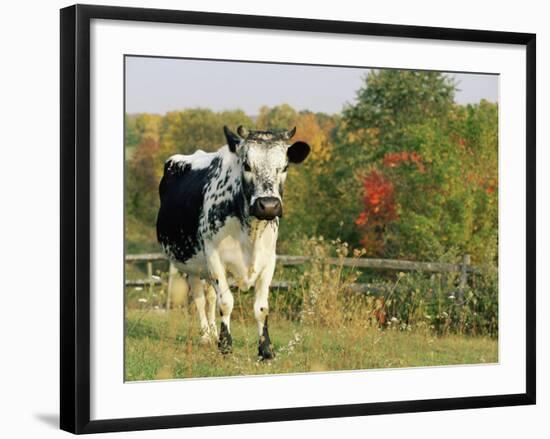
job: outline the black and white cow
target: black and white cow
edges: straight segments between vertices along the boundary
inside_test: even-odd
[[[157,237],[164,250],[177,268],[187,274],[194,301],[198,310],[203,341],[218,339],[218,347],[222,353],[230,353],[232,344],[230,321],[233,304],[228,278],[234,279],[243,291],[255,286],[254,314],[258,325],[259,340],[259,356],[268,360],[274,355],[268,332],[268,294],[275,267],[279,218],[283,215],[283,189],[289,163],[301,163],[310,152],[309,144],[299,141],[289,145],[289,140],[294,136],[296,128],[289,131],[251,131],[240,126],[236,134],[224,127],[227,144],[211,154],[200,150],[191,155],[174,155],[166,161],[163,176],[159,186],[160,206],[157,221]],[[216,304],[221,317],[221,329],[218,337],[215,319]]]

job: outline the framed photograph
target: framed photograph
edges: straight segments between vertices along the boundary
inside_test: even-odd
[[[73,434],[535,404],[535,34],[165,10],[76,5],[61,11],[61,428]]]

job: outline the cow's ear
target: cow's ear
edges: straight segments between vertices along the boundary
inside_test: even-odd
[[[298,141],[293,144],[288,148],[287,153],[288,158],[289,162],[298,164],[305,160],[310,152],[310,146],[304,142]]]
[[[228,146],[231,152],[235,152],[237,147],[240,143],[241,140],[239,136],[231,131],[227,126],[224,126],[223,128],[225,136],[226,136]]]

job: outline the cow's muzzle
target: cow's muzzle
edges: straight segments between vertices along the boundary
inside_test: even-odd
[[[273,197],[262,197],[256,199],[252,205],[250,211],[251,215],[255,216],[257,219],[264,220],[272,220],[276,218],[282,216],[282,204],[279,198]]]

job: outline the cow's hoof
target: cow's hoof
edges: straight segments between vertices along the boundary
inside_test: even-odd
[[[264,326],[263,334],[260,338],[258,348],[258,355],[261,360],[272,360],[275,356],[273,346],[271,343],[267,329],[267,326]]]
[[[275,354],[270,339],[268,329],[268,318],[266,315],[261,337],[260,335],[258,354],[261,360],[270,360],[274,358]]]
[[[200,337],[199,344],[202,346],[210,346],[214,345],[217,339],[217,337],[213,334],[209,333],[205,333]]]
[[[219,351],[223,354],[228,354],[232,352],[232,338],[229,332],[227,327],[223,321],[221,324],[221,328],[218,343],[218,347]]]
[[[265,339],[267,338],[262,337],[259,342],[258,355],[262,361],[265,360],[270,360],[274,358],[275,357],[275,353],[272,344],[270,343],[269,338]]]

